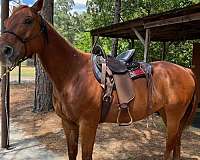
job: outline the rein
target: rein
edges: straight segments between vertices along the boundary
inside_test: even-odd
[[[32,56],[33,55],[27,56],[26,57],[27,53],[27,43],[33,40],[38,37],[42,34],[43,34],[44,40],[45,41],[48,43],[48,33],[46,23],[42,16],[39,13],[40,21],[40,32],[30,37],[22,37],[15,33],[15,32],[8,30],[4,30],[6,31],[2,32],[3,34],[7,33],[12,35],[16,37],[24,46],[25,53],[23,57],[18,59],[9,69],[8,67],[6,71],[2,76],[1,74],[0,81],[1,82],[3,78],[3,77],[7,75],[7,73],[11,72],[14,68],[22,62],[26,60]]]

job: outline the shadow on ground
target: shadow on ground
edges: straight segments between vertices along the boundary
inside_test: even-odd
[[[192,126],[200,129],[200,112],[197,112],[193,121]]]
[[[154,129],[144,129],[143,122],[138,122],[135,127],[131,127],[121,128],[116,125],[106,124],[99,127],[97,134],[96,141],[94,149],[94,160],[104,160],[162,160],[162,156],[164,148],[165,139],[164,138],[164,133]],[[41,143],[45,145],[47,149],[60,154],[64,154],[66,152],[67,148],[64,137],[64,135],[62,128],[58,133],[53,132],[49,132],[40,136],[34,137]],[[200,141],[199,135],[186,131],[183,137],[183,147],[182,160],[199,160],[195,157],[200,156],[199,149],[200,151],[200,145],[199,141]],[[194,157],[193,159],[192,154]],[[80,153],[80,147],[79,150]]]

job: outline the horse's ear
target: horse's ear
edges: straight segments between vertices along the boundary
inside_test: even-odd
[[[13,11],[17,9],[17,7],[15,6],[13,6]]]
[[[35,11],[38,12],[42,9],[43,5],[43,0],[37,0],[31,8]]]

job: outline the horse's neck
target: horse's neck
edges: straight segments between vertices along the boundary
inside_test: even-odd
[[[51,79],[58,89],[64,87],[63,85],[72,78],[76,75],[83,65],[83,57],[76,49],[72,47],[70,43],[65,40],[49,25],[48,26],[48,43],[45,47],[43,51],[38,55],[41,61],[43,66]]]

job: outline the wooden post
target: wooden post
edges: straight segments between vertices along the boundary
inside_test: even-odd
[[[130,39],[129,45],[129,49],[133,49],[134,47],[134,39]]]
[[[99,36],[92,36],[92,47],[91,52],[92,54],[93,50],[97,43],[99,39]]]
[[[2,108],[1,125],[1,147],[4,148],[9,148],[9,74],[8,72],[7,76],[4,76],[1,83],[1,104]],[[1,32],[3,32],[5,28],[4,27],[4,21],[9,15],[9,0],[1,0]],[[1,67],[1,74],[4,74],[6,71],[6,67],[2,66]]]
[[[92,40],[91,49],[91,54],[93,51],[95,40],[95,36],[92,36]]]
[[[95,36],[92,36],[92,48],[95,42]]]
[[[21,62],[18,67],[19,67],[18,74],[18,83],[21,84]]]
[[[150,39],[150,29],[146,29],[145,41],[144,39],[140,33],[134,28],[131,29],[133,30],[135,34],[143,45],[144,45],[144,62],[147,62],[148,53],[149,49]]]
[[[149,49],[150,37],[150,29],[146,29],[145,43],[144,46],[144,62],[147,62],[148,53]]]
[[[198,85],[196,86],[198,87],[197,90],[197,103],[200,104],[200,84],[199,86],[200,82],[200,65],[199,61],[200,57],[200,43],[193,43],[193,47],[192,60],[192,67],[191,65],[192,70],[194,73],[196,77]]]

